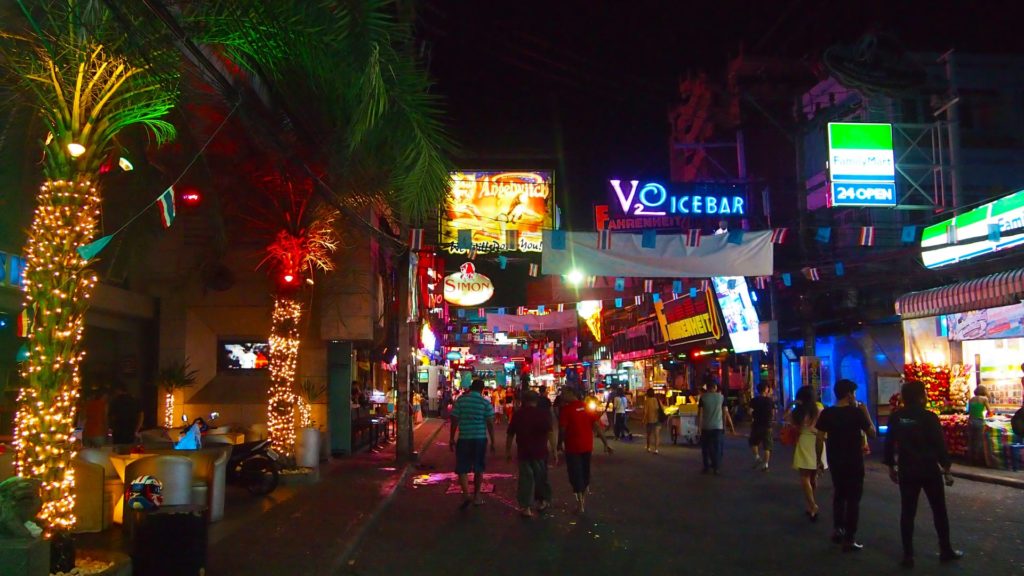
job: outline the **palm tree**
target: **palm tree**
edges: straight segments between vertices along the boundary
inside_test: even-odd
[[[165,403],[164,426],[169,429],[175,426],[173,415],[176,391],[190,387],[196,382],[198,370],[190,370],[188,357],[183,360],[173,361],[158,372],[155,384],[159,387],[164,389],[165,395]]]
[[[75,409],[80,390],[79,366],[83,356],[81,342],[85,312],[97,278],[77,249],[93,241],[100,222],[101,190],[97,178],[101,163],[108,158],[118,135],[131,126],[143,126],[159,145],[175,137],[174,127],[163,119],[175,104],[177,93],[176,69],[159,66],[160,50],[153,50],[145,60],[117,40],[121,36],[112,30],[110,17],[99,2],[80,0],[48,0],[35,3],[36,13],[23,8],[21,20],[5,19],[0,36],[0,87],[13,102],[21,104],[38,117],[37,132],[43,155],[42,166],[44,181],[36,195],[37,204],[26,245],[25,304],[33,323],[28,339],[29,357],[23,368],[25,383],[19,394],[15,429],[16,469],[19,476],[37,478],[42,482],[43,509],[40,516],[51,533],[73,528],[74,479],[68,463],[74,452],[70,441],[75,419]]]
[[[301,399],[295,392],[295,375],[301,341],[299,328],[304,313],[300,295],[305,287],[313,285],[315,271],[328,272],[334,268],[331,255],[338,247],[338,237],[334,227],[339,213],[325,204],[311,209],[312,183],[303,186],[279,177],[265,179],[271,208],[260,218],[252,219],[255,224],[270,224],[262,229],[272,232],[272,239],[267,245],[260,267],[265,267],[276,286],[271,326],[269,367],[271,383],[268,398],[268,429],[274,448],[287,457],[293,454],[295,442],[296,414],[301,412]]]

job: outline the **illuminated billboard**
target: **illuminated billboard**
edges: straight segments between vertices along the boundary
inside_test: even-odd
[[[609,183],[611,204],[595,206],[595,227],[600,230],[677,229],[686,225],[690,218],[740,216],[747,216],[747,185],[712,182],[696,182],[663,184],[651,181],[611,179]]]
[[[552,214],[553,208],[552,173],[547,171],[459,171],[451,174],[451,189],[448,195],[441,225],[441,246],[450,252],[463,253],[468,249],[458,247],[458,230],[470,230],[472,249],[484,252],[503,250],[542,252],[542,230],[553,228]],[[515,231],[515,245],[508,247],[509,231]]]
[[[663,338],[666,342],[681,343],[720,338],[722,333],[721,328],[710,291],[703,291],[695,297],[686,296],[665,302],[654,302],[655,311],[661,328]]]
[[[891,124],[869,123],[828,123],[828,166],[830,178],[830,206],[891,207],[897,205],[895,177],[895,165]]]
[[[1015,246],[1024,244],[1024,189],[1013,194],[983,205],[952,218],[927,227],[923,231],[921,241],[923,263],[928,268],[937,268]]]
[[[733,350],[738,353],[764,349],[759,338],[759,320],[756,310],[753,305],[745,279],[739,275],[734,277],[713,277],[712,280],[724,321],[732,343]]]

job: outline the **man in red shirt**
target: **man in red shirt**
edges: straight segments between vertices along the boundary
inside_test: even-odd
[[[538,406],[538,394],[532,391],[525,391],[522,396],[522,407],[512,415],[506,434],[506,459],[511,462],[513,439],[518,446],[517,455],[519,470],[517,495],[521,514],[525,517],[533,517],[535,508],[540,513],[550,505],[552,491],[548,478],[548,461],[549,451],[558,460],[555,452],[556,440],[551,411]]]
[[[597,411],[590,411],[571,389],[567,388],[562,395],[563,400],[559,412],[559,436],[558,451],[563,452],[569,477],[576,499],[578,512],[583,513],[585,509],[585,498],[590,482],[590,465],[595,432],[601,440],[607,453],[612,454],[612,450],[599,423],[600,415]]]

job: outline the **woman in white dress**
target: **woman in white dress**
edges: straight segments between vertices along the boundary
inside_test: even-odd
[[[817,432],[815,427],[818,416],[824,407],[817,400],[815,389],[809,386],[803,386],[797,392],[794,405],[787,416],[788,420],[799,429],[799,435],[794,454],[793,467],[799,472],[801,485],[805,501],[806,513],[811,522],[817,521],[819,508],[816,502],[814,493],[817,485],[817,478],[828,467],[824,444],[818,441]]]

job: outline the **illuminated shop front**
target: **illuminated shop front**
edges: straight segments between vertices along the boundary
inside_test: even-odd
[[[1001,447],[1014,441],[1008,418],[1024,403],[1021,367],[1024,355],[1024,269],[1016,269],[960,283],[904,295],[897,300],[896,310],[902,316],[905,345],[905,376],[921,378],[928,388],[931,404],[942,416],[951,452],[962,456],[965,452],[966,403],[978,385],[985,386],[995,416],[987,420],[989,464],[998,467],[1006,466],[1005,454]]]

